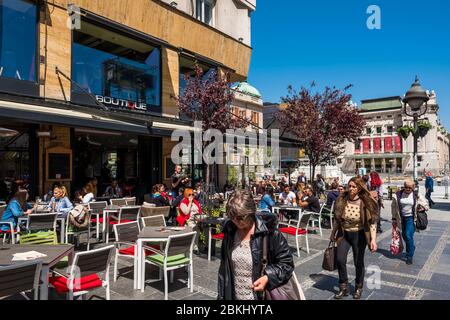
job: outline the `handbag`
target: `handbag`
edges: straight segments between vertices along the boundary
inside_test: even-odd
[[[335,242],[330,240],[328,247],[325,249],[322,266],[323,269],[329,271],[333,271],[337,269],[337,259],[336,257],[337,253],[336,244]]]
[[[298,282],[294,272],[288,281],[288,282],[278,287],[271,290],[265,289],[264,294],[264,300],[306,300],[305,296]],[[268,252],[268,236],[264,236],[263,243],[263,255],[261,276],[263,276],[268,263],[268,258],[267,260]]]
[[[396,255],[398,255],[402,253],[403,251],[403,244],[402,239],[400,233],[397,228],[397,223],[393,222],[392,225],[392,236],[391,240],[390,249],[391,254]]]

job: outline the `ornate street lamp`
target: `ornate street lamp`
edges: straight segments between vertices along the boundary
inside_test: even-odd
[[[411,87],[405,95],[404,99],[402,100],[404,104],[404,113],[409,116],[413,118],[414,131],[413,136],[414,141],[413,156],[413,163],[414,181],[418,187],[417,166],[417,147],[419,135],[418,130],[418,118],[425,114],[427,112],[429,97],[426,91],[420,85],[417,75],[415,81]]]

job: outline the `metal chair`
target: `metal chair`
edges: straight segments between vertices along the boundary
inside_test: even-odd
[[[166,225],[166,221],[163,215],[157,215],[153,216],[141,217],[140,220],[142,227],[146,227],[150,226],[155,227],[165,227]]]
[[[141,206],[140,217],[154,216],[159,215],[163,215],[166,219],[169,217],[170,213],[170,206],[156,207]]]
[[[213,227],[211,226],[207,229],[209,229],[208,240],[208,261],[212,260],[211,259],[212,244],[212,240],[221,241],[222,241],[224,237],[224,233],[221,232],[216,234],[212,234],[212,231]]]
[[[325,203],[322,203],[320,207],[320,209],[319,213],[312,212],[308,212],[311,213],[311,218],[309,222],[311,223],[311,227],[315,228],[315,223],[317,222],[319,229],[320,236],[322,237],[322,229],[321,225],[323,208],[325,207]]]
[[[47,213],[43,214],[31,214],[27,216],[26,231],[20,234],[19,239],[20,244],[58,244],[58,239],[56,230],[57,218],[58,213]]]
[[[23,293],[32,289],[34,300],[38,300],[39,286],[39,282],[42,266],[42,260],[28,261],[7,266],[0,267],[0,297],[5,297],[20,293],[24,297],[28,300],[31,300]]]
[[[300,257],[300,252],[299,239],[302,235],[305,237],[307,252],[309,254],[308,230],[309,222],[311,217],[311,213],[304,212],[299,220],[295,220],[291,219],[288,223],[283,222],[279,222],[279,231],[284,234],[296,236],[295,237],[297,253],[298,257]],[[281,225],[285,225],[285,227],[280,227]]]
[[[193,292],[193,248],[196,235],[196,232],[191,232],[179,235],[169,236],[165,247],[164,252],[150,247],[149,250],[155,253],[146,257],[142,267],[141,274],[142,283],[141,288],[141,292],[144,292],[145,286],[145,265],[148,263],[156,266],[162,269],[164,278],[164,294],[165,300],[168,300],[168,276],[167,272],[180,268],[188,267],[188,280],[187,284],[190,289],[190,292]],[[173,273],[171,273],[171,283],[173,280]]]
[[[119,198],[117,199],[110,199],[110,204],[113,205],[119,206],[123,206],[127,205],[126,200],[125,198]]]
[[[124,198],[125,200],[126,205],[129,206],[135,206],[136,204],[136,197],[133,197],[129,198]]]
[[[324,207],[321,214],[322,216],[327,217],[330,219],[330,225],[331,231],[333,228],[333,223],[334,213],[334,209],[335,201],[333,201],[331,206],[330,208]]]
[[[10,236],[11,240],[11,244],[13,244],[16,242],[17,236],[17,229],[14,229],[14,225],[13,222],[9,221],[4,221],[0,220],[0,227],[2,225],[6,225],[10,228],[8,230],[4,230],[6,231],[0,229],[0,235],[4,234],[3,235],[3,244],[5,244],[6,237],[9,236]],[[1,219],[2,216],[7,207],[7,205],[0,205],[0,219]]]
[[[110,264],[115,245],[110,245],[105,247],[89,251],[76,253],[72,264],[69,268],[69,274],[65,275],[56,271],[53,272],[60,275],[49,278],[49,282],[55,289],[58,294],[67,294],[67,298],[70,300],[77,296],[82,296],[86,294],[91,290],[101,287],[105,288],[106,292],[106,300],[110,300],[110,285],[109,278]]]
[[[140,206],[124,206],[119,209],[119,211],[118,216],[115,216],[111,215],[109,220],[107,224],[108,225],[108,229],[106,235],[106,241],[108,244],[109,238],[109,230],[110,232],[109,226],[113,226],[117,224],[125,223],[135,221],[139,221]]]
[[[96,224],[96,239],[98,240],[99,239],[100,227],[99,229],[100,224],[103,224],[104,222],[102,217],[99,216],[103,214],[103,209],[105,209],[108,205],[106,201],[99,201],[97,202],[92,202],[88,204],[88,209],[91,211],[91,215],[95,215],[97,217],[95,218],[91,218],[91,222]]]

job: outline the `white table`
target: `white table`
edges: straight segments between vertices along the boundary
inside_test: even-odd
[[[299,206],[273,206],[272,209],[272,213],[278,215],[279,221],[284,221],[284,215],[280,214],[280,209],[283,210],[288,210],[297,211],[298,213],[299,218],[300,218],[302,210],[304,210]]]

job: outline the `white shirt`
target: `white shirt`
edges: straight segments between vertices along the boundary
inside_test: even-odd
[[[86,204],[90,202],[94,199],[94,195],[93,193],[90,193],[86,194],[83,198],[82,202],[84,203],[82,204]]]
[[[291,204],[295,201],[296,197],[294,193],[295,192],[289,191],[289,193],[287,194],[284,192],[280,194],[279,199],[281,202],[282,200],[284,204]]]
[[[402,216],[407,217],[412,216],[412,212],[414,204],[414,199],[413,197],[414,193],[412,192],[408,194],[405,192],[404,191],[400,200],[400,208],[401,214]]]

